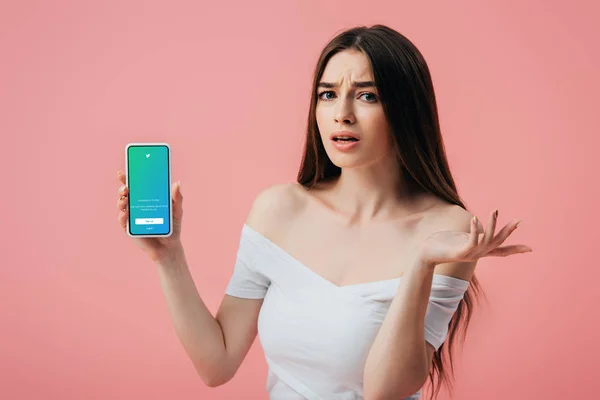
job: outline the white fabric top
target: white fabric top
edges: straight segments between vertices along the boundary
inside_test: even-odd
[[[385,317],[391,302],[397,292],[401,277],[392,279],[344,286],[337,286],[310,269],[266,237],[244,223],[233,274],[225,293],[237,297],[264,300],[258,319],[258,335],[265,354],[269,370],[266,387],[270,400],[363,400],[363,371],[369,349]],[[434,273],[430,298],[425,317],[425,340],[438,349],[446,338],[449,323],[470,282]],[[420,391],[406,399],[420,399]]]

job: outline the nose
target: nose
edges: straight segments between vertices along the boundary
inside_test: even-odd
[[[345,99],[341,99],[337,101],[335,113],[335,122],[339,124],[347,123],[348,124],[355,124],[355,116],[353,112],[351,101],[343,100]]]

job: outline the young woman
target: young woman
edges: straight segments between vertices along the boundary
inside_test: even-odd
[[[486,229],[466,208],[458,194],[446,158],[439,125],[435,95],[428,67],[421,53],[406,37],[384,25],[353,28],[338,35],[325,47],[316,66],[304,153],[296,183],[278,184],[263,190],[255,199],[243,227],[234,271],[219,309],[214,318],[201,299],[189,272],[180,238],[183,209],[179,183],[173,185],[174,235],[161,239],[138,238],[134,240],[156,264],[175,328],[185,349],[201,378],[211,387],[225,384],[234,376],[258,333],[269,368],[267,387],[271,400],[298,399],[321,400],[348,399],[419,399],[426,379],[437,380],[436,395],[442,382],[449,382],[441,350],[452,344],[458,329],[467,327],[478,286],[474,271],[477,259],[490,256],[504,256],[532,251],[525,245],[502,245],[520,222],[514,219],[496,233],[497,210],[490,215]],[[124,229],[128,217],[127,186],[119,188],[119,222]],[[125,184],[124,173],[118,171],[119,180]]]

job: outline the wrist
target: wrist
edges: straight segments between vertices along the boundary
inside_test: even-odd
[[[162,267],[172,267],[181,264],[185,257],[184,252],[183,246],[178,242],[177,244],[173,246],[166,249],[155,257],[153,261],[157,266]]]
[[[412,268],[417,270],[429,272],[430,271],[432,272],[437,264],[436,262],[428,258],[419,245],[415,252],[415,256],[413,262]]]

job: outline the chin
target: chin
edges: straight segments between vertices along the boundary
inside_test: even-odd
[[[328,154],[329,158],[334,165],[340,168],[354,168],[363,166],[367,163],[361,158],[356,154]]]

